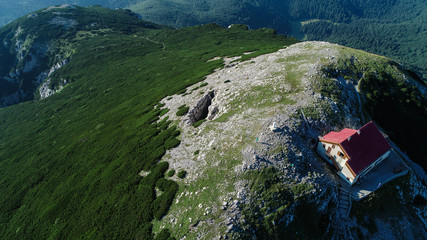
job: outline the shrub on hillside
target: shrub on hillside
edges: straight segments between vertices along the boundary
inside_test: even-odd
[[[171,177],[175,174],[175,170],[173,169],[171,170],[167,173],[168,178],[169,177]]]
[[[155,219],[159,220],[165,215],[166,215],[178,190],[178,185],[176,182],[162,178],[161,178],[157,181],[156,185],[163,193],[153,201],[153,212]]]
[[[163,229],[162,231],[155,236],[154,240],[175,240],[175,238],[171,236],[171,234],[169,230],[170,229]]]
[[[193,127],[197,128],[199,126],[206,121],[206,119],[202,119],[198,121],[193,124]]]
[[[178,174],[177,176],[182,179],[186,177],[187,173],[185,170],[181,170]]]
[[[189,109],[189,107],[185,105],[183,105],[179,107],[177,112],[176,115],[178,116],[182,116],[188,113]]]

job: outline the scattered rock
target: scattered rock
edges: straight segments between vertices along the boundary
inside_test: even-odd
[[[310,141],[337,127],[331,120],[333,115],[342,114],[346,127],[360,126],[359,106],[354,86],[357,82],[338,77],[333,82],[340,87],[342,94],[339,102],[335,102],[325,94],[320,94],[313,84],[317,77],[322,77],[324,64],[336,63],[342,56],[338,45],[321,42],[303,42],[267,55],[263,55],[245,62],[227,62],[224,67],[207,76],[205,82],[211,87],[210,92],[200,99],[199,93],[194,91],[185,96],[177,95],[163,99],[166,108],[172,110],[163,116],[177,122],[182,131],[180,138],[182,143],[176,148],[169,150],[164,159],[175,169],[185,169],[189,172],[183,183],[189,185],[193,183],[214,185],[216,190],[211,193],[209,200],[198,204],[198,218],[203,219],[208,217],[211,212],[221,221],[216,223],[210,228],[204,226],[203,230],[218,233],[225,239],[229,238],[228,233],[243,231],[241,227],[245,220],[242,216],[242,208],[253,200],[255,196],[250,191],[251,180],[245,178],[247,173],[269,167],[274,167],[280,171],[282,181],[304,183],[313,186],[308,194],[320,211],[333,211],[337,209],[328,210],[329,202],[338,202],[338,194],[334,187],[335,182],[329,177],[331,174],[323,162],[319,161]],[[183,104],[194,107],[188,115],[185,123],[173,113]],[[186,192],[182,194],[179,203],[200,197],[203,193],[192,195]],[[291,209],[280,221],[290,223],[295,219]],[[205,118],[209,120],[197,129],[187,125]],[[185,213],[172,210],[171,215],[189,217]],[[296,86],[289,81],[291,75],[298,76]],[[303,108],[308,122],[308,129],[300,112]],[[267,202],[262,201],[259,207],[269,206]],[[292,66],[286,63],[288,58],[293,59]],[[266,207],[266,211],[271,213],[275,210]],[[197,231],[196,225],[192,224],[191,229]],[[274,132],[269,128],[275,122]],[[201,151],[197,156],[193,154],[196,150]],[[332,219],[335,223],[339,219]]]

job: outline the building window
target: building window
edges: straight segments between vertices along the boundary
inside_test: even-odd
[[[326,146],[327,145],[323,144],[323,148],[326,148]]]
[[[327,152],[330,153],[331,151],[331,147],[328,147]]]
[[[338,154],[340,157],[344,157],[344,154],[343,153],[339,151]]]
[[[332,145],[332,148],[335,149],[335,145]]]

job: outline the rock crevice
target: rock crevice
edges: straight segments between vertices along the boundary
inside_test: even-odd
[[[196,105],[188,114],[188,116],[187,123],[191,125],[203,119],[206,119],[209,114],[209,107],[212,103],[212,101],[215,96],[215,92],[216,91],[212,90],[201,99],[200,99]]]

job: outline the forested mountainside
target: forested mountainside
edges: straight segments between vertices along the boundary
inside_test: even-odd
[[[427,42],[426,38],[427,4],[424,0],[388,0],[382,1],[360,0],[346,0],[342,1],[332,0],[321,1],[311,0],[269,0],[245,1],[207,0],[200,1],[190,0],[128,0],[124,1],[110,0],[104,1],[98,0],[94,1],[80,0],[73,1],[67,0],[53,0],[49,1],[21,0],[12,2],[0,0],[0,25],[4,24],[31,11],[54,4],[72,3],[82,5],[93,5],[98,4],[112,8],[128,8],[140,14],[146,20],[174,27],[184,27],[210,23],[215,23],[225,26],[236,23],[247,24],[253,29],[265,27],[274,28],[280,33],[292,35],[302,40],[323,40],[387,56],[397,60],[420,73],[427,80]]]
[[[402,62],[421,73],[427,80],[427,37],[427,28],[425,22],[427,22],[427,3],[422,0],[393,0],[381,1],[359,0],[349,0],[339,1],[335,0],[319,1],[314,0],[280,1],[271,0],[253,1],[235,1],[215,0],[195,1],[189,0],[171,1],[165,0],[161,1],[145,0],[128,7],[141,14],[144,19],[176,27],[190,26],[203,23],[214,22],[226,26],[232,23],[240,23],[247,24],[252,28],[266,27],[275,28],[278,32],[295,36],[302,40],[320,40],[332,42],[387,56]]]
[[[47,8],[24,16],[0,29],[2,54],[17,61],[5,62],[8,76],[2,79],[11,84],[23,74],[47,73],[41,88],[33,90],[36,96],[46,92],[46,97],[0,108],[0,239],[171,239],[185,236],[215,238],[233,237],[246,238],[255,232],[266,238],[285,236],[307,238],[347,239],[347,232],[360,238],[378,237],[393,229],[389,236],[399,239],[408,236],[418,239],[427,236],[421,220],[425,218],[427,192],[424,185],[412,174],[391,183],[365,201],[356,204],[348,223],[337,217],[337,189],[310,147],[299,110],[304,110],[313,129],[320,132],[343,127],[356,127],[362,124],[361,116],[377,121],[391,138],[417,162],[425,166],[423,142],[426,114],[425,85],[418,77],[391,59],[329,43],[303,42],[278,34],[272,29],[248,30],[246,25],[232,25],[229,29],[213,24],[176,29],[141,20],[134,13],[124,10],[111,10],[97,6],[88,8],[67,5]],[[191,125],[187,124],[189,110],[193,111],[199,100],[210,98],[216,109],[208,109],[210,116]],[[267,128],[276,118],[282,131],[276,135]],[[362,113],[355,97],[357,84],[362,101]],[[33,86],[31,79],[27,85],[23,79],[18,86]]]

